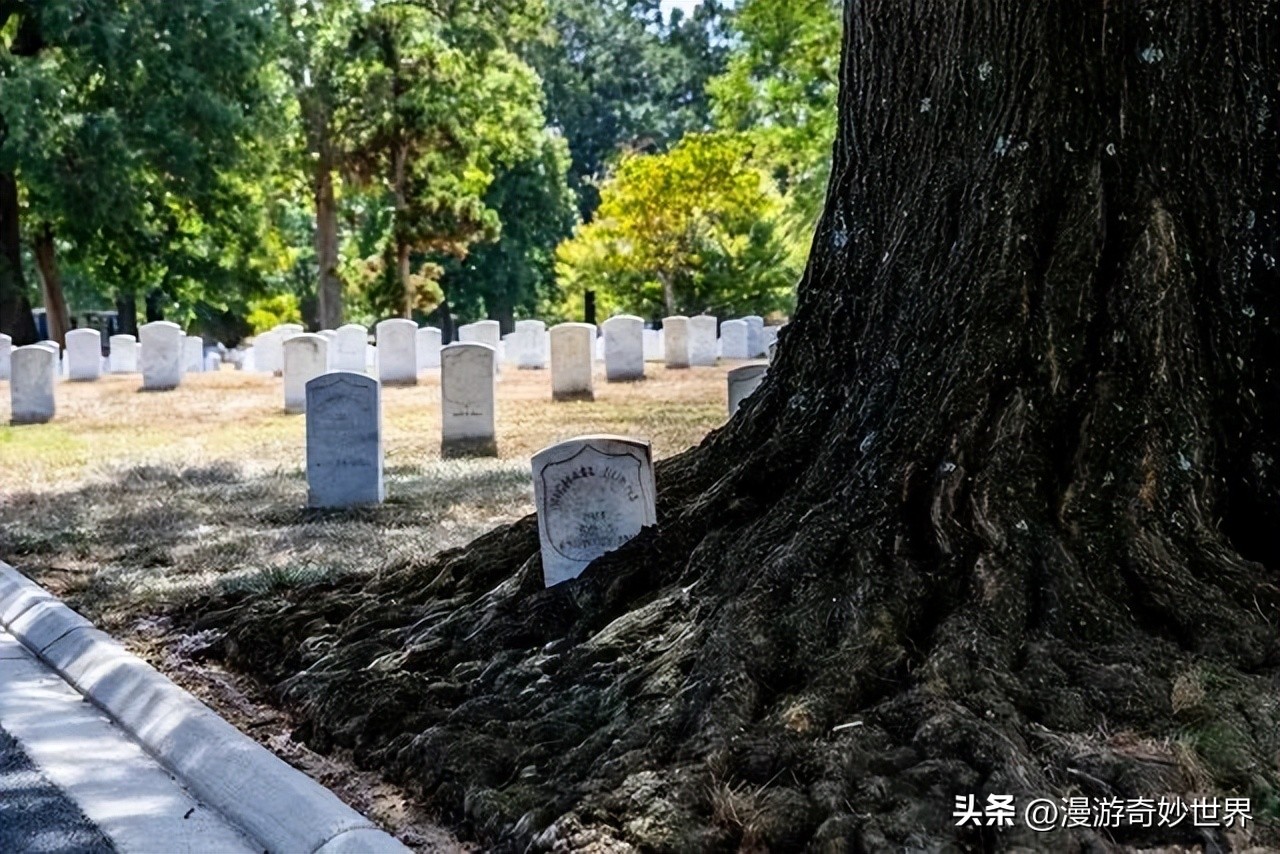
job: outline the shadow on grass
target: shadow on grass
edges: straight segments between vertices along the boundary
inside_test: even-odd
[[[524,463],[497,461],[432,461],[422,466],[397,466],[386,471],[388,499],[381,505],[340,510],[306,508],[306,479],[294,470],[249,474],[235,464],[223,462],[199,466],[145,465],[126,468],[60,493],[21,493],[0,499],[0,558],[48,584],[91,618],[115,622],[152,615],[215,590],[256,592],[320,583],[352,574],[374,574],[390,562],[423,557],[467,542],[496,525],[521,517],[531,511],[532,485]]]

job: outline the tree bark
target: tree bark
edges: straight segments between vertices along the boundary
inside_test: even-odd
[[[339,255],[338,213],[333,181],[334,167],[330,157],[322,156],[318,158],[314,179],[316,221],[315,248],[318,266],[317,296],[318,302],[318,321],[321,329],[336,329],[344,323],[342,280],[338,274]]]
[[[136,293],[131,292],[117,295],[115,304],[119,322],[118,334],[132,335],[136,338],[138,334],[138,324],[137,297]]]
[[[21,212],[15,175],[10,172],[0,172],[0,333],[9,335],[18,346],[36,343],[38,335],[27,293],[22,264],[22,251],[20,218]]]
[[[42,284],[49,339],[65,347],[65,335],[71,328],[69,311],[65,297],[59,266],[57,262],[55,237],[52,225],[44,222],[37,232],[34,241],[34,256]]]
[[[314,747],[347,746],[409,785],[494,850],[605,850],[616,841],[654,850],[1109,850],[1114,844],[1232,846],[1221,829],[1186,826],[1057,829],[957,827],[956,796],[1156,798],[1197,792],[1266,798],[1277,789],[1280,567],[1280,376],[1279,200],[1280,28],[1275,3],[1183,0],[947,3],[848,2],[833,176],[795,312],[766,381],[726,427],[659,468],[659,523],[570,582],[543,591],[533,518],[435,558],[403,561],[376,577],[269,596],[235,612],[227,648],[232,661],[278,683]],[[1259,823],[1253,844],[1280,845],[1276,824]]]

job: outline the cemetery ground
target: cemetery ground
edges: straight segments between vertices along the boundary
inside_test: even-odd
[[[214,650],[222,632],[203,629],[206,607],[242,592],[259,594],[338,582],[342,577],[369,576],[464,545],[484,532],[533,512],[529,457],[544,446],[582,434],[606,432],[650,438],[657,459],[692,446],[725,420],[725,367],[672,370],[649,363],[645,382],[608,384],[597,376],[595,401],[551,403],[549,372],[506,369],[498,384],[498,459],[440,459],[439,372],[424,373],[418,386],[384,388],[383,409],[387,500],[380,506],[347,511],[306,509],[304,415],[284,415],[280,378],[234,371],[188,375],[172,393],[140,393],[138,375],[107,375],[93,383],[58,382],[57,420],[45,425],[0,428],[0,556],[66,601],[261,742],[313,775],[412,845],[440,844],[430,816],[376,774],[356,772],[339,751],[322,758],[289,738],[290,721],[262,684],[223,668]],[[0,424],[8,423],[8,395],[0,395]]]

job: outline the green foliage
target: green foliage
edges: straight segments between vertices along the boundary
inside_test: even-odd
[[[249,314],[246,319],[254,334],[259,334],[284,323],[302,323],[302,317],[299,298],[293,294],[279,294],[254,300],[248,303]]]
[[[674,314],[762,314],[786,307],[797,271],[792,265],[779,225],[784,203],[768,176],[753,164],[750,142],[739,134],[689,134],[665,154],[625,156],[604,186],[596,220],[581,227],[558,250],[561,293],[558,313],[564,317],[579,312],[584,290],[596,290],[598,310],[605,316],[622,310],[654,318]]]

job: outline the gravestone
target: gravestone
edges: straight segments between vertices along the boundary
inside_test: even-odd
[[[688,319],[688,345],[689,364],[693,366],[714,366],[717,361],[717,320],[714,316],[706,315],[700,315]]]
[[[756,358],[764,354],[763,328],[763,320],[760,316],[750,315],[742,318],[747,323],[748,333],[748,346],[749,358]]]
[[[0,380],[8,380],[10,377],[11,369],[12,339],[9,335],[0,333]]]
[[[441,453],[443,457],[478,456],[496,456],[495,379],[493,363],[497,355],[493,347],[475,342],[450,344],[441,349],[442,440]]]
[[[73,381],[93,381],[99,379],[101,372],[101,337],[98,330],[89,328],[72,329],[65,334],[66,356],[68,364],[68,378]]]
[[[307,384],[313,379],[324,374],[328,364],[328,342],[322,335],[303,333],[289,338],[283,345],[283,383],[285,412],[292,414],[306,412],[307,400]]]
[[[723,358],[740,360],[751,358],[749,354],[749,323],[745,320],[731,320],[721,324],[720,334],[721,346],[721,354]]]
[[[739,366],[729,371],[727,375],[728,397],[728,413],[731,418],[738,410],[740,406],[758,387],[764,380],[767,370],[767,364],[761,363]]]
[[[601,326],[604,342],[604,356],[606,367],[606,380],[612,382],[642,380],[645,375],[643,348],[643,322],[638,316],[620,315],[609,318]]]
[[[282,333],[274,329],[257,335],[254,339],[255,357],[255,366],[256,370],[264,373],[279,374],[283,367],[283,340]]]
[[[597,435],[577,438],[539,451],[532,459],[532,465],[544,580],[547,587],[576,577],[595,559],[618,548],[637,535],[643,527],[656,525],[655,486],[650,443],[618,436]]]
[[[682,316],[675,316],[664,318],[663,327],[665,364],[667,368],[688,368],[690,364],[688,330],[689,332],[689,318]]]
[[[767,354],[772,346],[776,343],[781,326],[765,326],[762,331],[762,343],[763,351]]]
[[[522,320],[515,323],[515,333],[519,336],[516,363],[520,369],[533,370],[545,369],[547,364],[549,342],[546,324],[540,320]]]
[[[494,369],[495,374],[500,373],[500,364],[504,354],[501,338],[499,321],[494,320],[484,320],[460,326],[457,330],[459,343],[479,343],[487,345],[495,350]]]
[[[337,371],[347,371],[362,373],[366,370],[367,329],[363,325],[347,324],[335,331],[334,338],[329,347],[330,369]]]
[[[118,334],[110,337],[109,342],[110,349],[109,358],[109,371],[114,374],[129,373],[136,373],[138,369],[138,345],[134,335]]]
[[[647,362],[662,362],[665,358],[663,344],[660,331],[645,328],[642,333],[643,337],[643,344],[644,360]]]
[[[553,400],[594,400],[593,383],[593,359],[596,335],[595,325],[583,323],[564,323],[553,327],[550,332],[552,391]]]
[[[499,348],[499,362],[518,368],[519,357],[524,347],[524,333],[513,332],[501,336],[501,342]]]
[[[283,324],[279,324],[274,328],[284,334],[283,337],[291,337],[305,332],[305,328],[303,325],[294,323],[287,323]]]
[[[48,350],[52,353],[54,358],[50,366],[53,380],[56,382],[61,373],[64,366],[64,361],[62,358],[62,348],[57,342],[49,340],[43,340],[36,342],[35,346],[39,346]]]
[[[139,329],[140,345],[140,359],[143,378],[143,389],[156,391],[173,389],[179,386],[183,373],[183,349],[185,337],[177,324],[166,321],[155,321],[144,325]]]
[[[436,369],[440,367],[440,351],[442,344],[440,329],[433,327],[424,327],[418,329],[416,333],[417,338],[416,345],[417,350],[418,370],[424,370]]]
[[[10,397],[11,401],[11,425],[44,423],[52,419],[55,413],[55,395],[56,357],[50,348],[38,345],[29,345],[13,349],[11,355]]]
[[[771,365],[775,359],[778,343],[775,341],[768,345],[767,354],[767,360]]]
[[[183,347],[184,371],[189,372],[203,372],[205,367],[204,362],[204,352],[203,339],[198,336],[185,336]]]
[[[380,503],[384,499],[383,455],[381,428],[380,383],[363,372],[335,371],[312,378],[305,387],[307,477],[309,507],[338,508]]]
[[[416,324],[411,319],[395,318],[379,322],[376,327],[377,364],[379,381],[384,385],[417,385]]]

